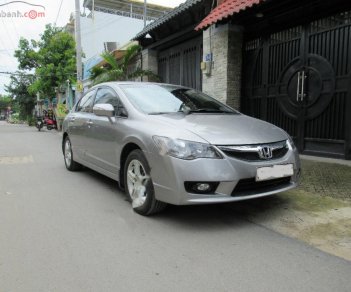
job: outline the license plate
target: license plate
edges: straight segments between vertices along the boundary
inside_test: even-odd
[[[256,181],[263,181],[278,178],[286,177],[294,175],[293,164],[286,164],[284,165],[275,165],[268,167],[261,167],[257,169],[256,177]]]

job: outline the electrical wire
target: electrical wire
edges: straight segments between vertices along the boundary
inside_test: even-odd
[[[15,46],[13,41],[9,33],[8,34],[8,30],[2,17],[0,17],[3,24],[4,29],[12,45],[14,51],[16,47],[17,46]]]
[[[121,16],[121,17],[117,19],[103,25],[99,25],[99,27],[88,28],[91,30],[89,31],[85,31],[87,32],[82,33],[82,36],[88,35],[89,34],[94,33],[105,28],[105,27],[118,22],[119,21],[123,19],[123,16]]]
[[[14,22],[12,18],[12,16],[10,19],[13,27],[18,39],[20,39],[20,37]]]
[[[0,41],[2,45],[3,49],[1,51],[0,49],[0,53],[2,51],[6,52],[6,54],[10,57],[12,57],[11,53],[10,55],[10,50],[6,48],[6,47],[1,37],[0,36]]]
[[[55,25],[55,27],[60,13],[63,1],[64,0],[61,0],[58,12],[54,23]]]
[[[5,75],[5,76],[9,75],[20,76],[28,76],[33,77],[37,75],[33,73],[11,72],[5,71],[0,71],[0,75]],[[47,78],[55,76],[54,74],[40,74],[39,77],[47,77]],[[71,73],[73,74],[63,74],[62,76],[66,77],[64,78],[71,77],[72,77],[76,75],[76,73]]]
[[[98,23],[96,26],[96,20],[92,20],[92,27],[90,26],[83,27],[81,31],[83,33],[88,33],[96,29],[96,27],[103,28],[107,25],[108,25],[120,19],[121,17],[122,16],[118,17],[117,15],[110,15],[106,17],[104,17],[104,19],[98,21]]]

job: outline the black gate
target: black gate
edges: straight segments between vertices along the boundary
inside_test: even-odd
[[[202,61],[202,38],[197,38],[197,39],[186,42],[160,52],[158,56],[158,72],[162,82],[186,86],[201,90],[202,86],[200,62]]]
[[[307,154],[314,154],[349,158],[350,152],[351,89],[349,85],[351,81],[351,12],[345,12],[333,16],[252,40],[248,40],[245,45],[244,56],[244,74],[242,110],[249,115],[266,120],[283,128],[293,137],[300,151]]]

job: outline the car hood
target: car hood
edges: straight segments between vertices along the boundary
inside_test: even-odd
[[[236,115],[218,114],[191,114],[187,115],[179,114],[165,114],[163,115],[151,116],[157,123],[161,123],[176,129],[175,133],[179,133],[179,129],[190,131],[208,142],[215,145],[232,145],[255,144],[268,143],[280,141],[287,139],[285,132],[279,128],[269,123],[240,114]],[[180,138],[172,136],[172,130],[169,128],[169,135],[173,138]]]

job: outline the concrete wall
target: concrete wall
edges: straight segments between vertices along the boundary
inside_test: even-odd
[[[203,54],[205,59],[208,54],[212,54],[212,66],[210,74],[203,73],[203,91],[206,93],[215,97],[219,100],[237,109],[240,109],[241,84],[242,66],[242,54],[243,32],[242,28],[238,26],[235,26],[228,24],[217,26],[212,26],[203,32]]]
[[[153,72],[156,76],[158,73],[158,59],[157,51],[155,50],[150,49],[146,49],[142,51],[142,66],[143,70],[149,70]],[[151,77],[151,79],[146,76],[142,77],[143,81],[153,81]]]
[[[81,17],[81,28],[82,48],[85,55],[84,61],[96,55],[100,55],[104,50],[104,42],[115,42],[118,44],[118,48],[128,42],[139,32],[143,29],[144,25],[143,20],[136,19],[117,15],[108,14],[100,12],[94,12],[94,18]]]
[[[209,74],[203,71],[202,76],[202,90],[206,93],[212,96],[234,108],[240,110],[241,87],[242,69],[242,57],[243,31],[242,27],[228,24],[212,26],[203,32],[203,57],[205,62],[207,54],[212,56],[212,65]],[[142,68],[145,70],[150,70],[156,74],[158,73],[157,50],[144,49],[142,53]],[[144,77],[142,81],[148,81],[148,77]]]

